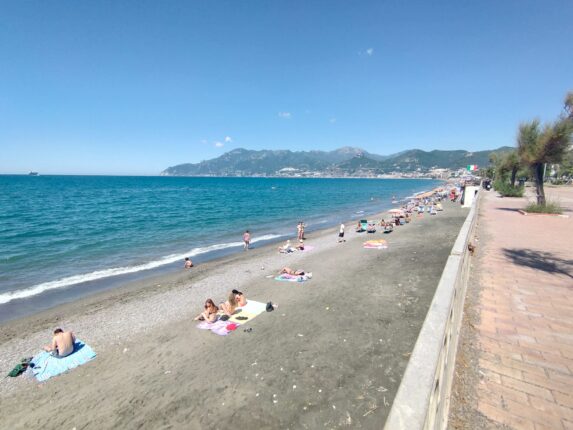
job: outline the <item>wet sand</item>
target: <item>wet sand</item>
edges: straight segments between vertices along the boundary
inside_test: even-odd
[[[437,216],[425,215],[389,234],[355,234],[347,223],[347,243],[337,243],[337,228],[313,233],[306,243],[316,248],[309,252],[279,255],[275,246],[263,247],[202,265],[189,272],[138,282],[116,291],[108,292],[0,326],[0,370],[6,374],[22,356],[34,355],[50,338],[51,330],[58,325],[71,330],[95,349],[99,356],[90,363],[39,385],[29,378],[4,378],[0,383],[0,428],[226,428],[380,428],[385,420],[448,255],[468,211],[448,202]],[[232,288],[241,289],[249,299],[280,304],[278,310],[261,315],[225,338],[196,328],[193,318],[199,313],[207,296],[221,302]],[[304,283],[277,282],[267,277],[286,265],[313,272],[313,279]],[[386,238],[390,248],[383,250],[363,249],[362,241],[375,238]]]

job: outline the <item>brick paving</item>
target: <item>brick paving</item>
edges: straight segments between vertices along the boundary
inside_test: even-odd
[[[477,232],[479,241],[477,255],[479,270],[471,274],[480,290],[475,309],[480,322],[474,327],[477,340],[477,366],[473,369],[457,364],[456,373],[479,371],[479,377],[471,379],[478,386],[472,387],[476,398],[475,407],[491,424],[516,429],[573,429],[573,188],[547,188],[548,195],[559,201],[568,217],[520,215],[516,210],[525,206],[525,199],[501,199],[493,192],[483,192]],[[477,425],[464,421],[463,428],[482,428],[484,423]],[[460,417],[454,417],[454,421],[460,423]]]

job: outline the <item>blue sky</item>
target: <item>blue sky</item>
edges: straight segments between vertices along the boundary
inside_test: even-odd
[[[547,121],[559,115],[566,91],[573,90],[573,1],[488,0],[480,1],[229,1],[3,1],[0,17],[0,173],[24,173],[35,169],[42,173],[115,174],[156,174],[168,166],[211,158],[237,147],[252,149],[330,150],[343,146],[357,146],[374,153],[388,154],[411,148],[484,150],[514,144],[518,122],[538,117]]]

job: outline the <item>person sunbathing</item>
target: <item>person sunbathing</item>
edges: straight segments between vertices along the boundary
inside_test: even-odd
[[[67,356],[73,353],[74,349],[75,335],[71,332],[64,332],[61,328],[57,328],[54,332],[52,342],[50,345],[46,345],[43,349],[48,352],[51,352],[55,357],[62,358]]]
[[[236,299],[236,295],[232,292],[228,295],[228,300],[220,305],[221,310],[228,316],[231,316],[235,311],[238,306],[237,300]]]
[[[235,289],[233,289],[232,292],[234,294],[236,302],[238,307],[242,307],[246,305],[247,303],[247,301],[245,295],[241,292]]]
[[[301,276],[305,275],[305,271],[303,270],[294,270],[288,267],[283,267],[279,273],[279,275],[284,274],[292,275],[297,276]]]
[[[218,313],[219,309],[210,298],[206,300],[204,307],[205,310],[199,315],[194,319],[201,321],[206,321],[211,323],[217,321],[218,317],[217,313]]]
[[[296,250],[292,247],[291,246],[290,240],[286,240],[288,241],[283,245],[278,248],[279,253],[290,253],[295,251]]]

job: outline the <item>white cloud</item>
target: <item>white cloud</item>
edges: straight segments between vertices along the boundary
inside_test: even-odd
[[[334,123],[338,120],[337,119],[333,117],[334,118],[330,118],[329,121],[330,123]]]
[[[369,49],[365,49],[367,50],[365,51],[368,56],[372,56],[374,52],[374,49],[372,48],[367,48]]]
[[[220,148],[224,146],[224,143],[218,141],[214,143],[214,146],[218,148]]]
[[[224,139],[225,144],[226,143],[230,143],[232,142],[232,138],[230,136],[226,136]]]
[[[278,115],[280,118],[287,119],[291,119],[292,116],[290,112],[279,112]]]

